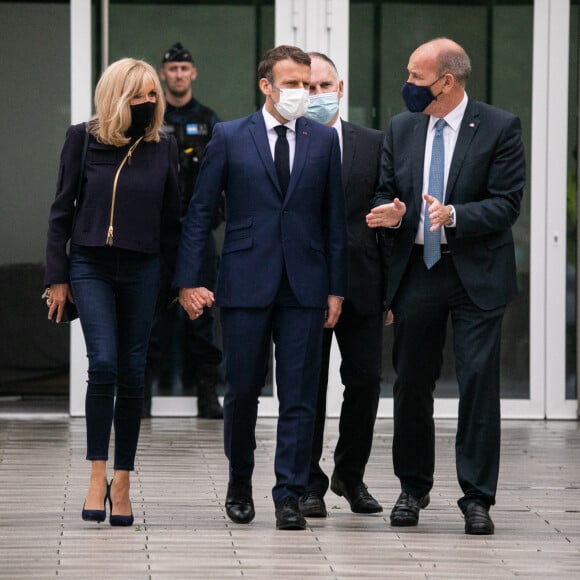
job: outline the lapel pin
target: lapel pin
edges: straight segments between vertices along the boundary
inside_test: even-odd
[[[472,128],[476,127],[475,126],[475,123],[471,122],[470,124],[469,122],[469,127]]]
[[[305,136],[309,135],[308,134],[308,132],[306,131],[304,131],[301,133]]]

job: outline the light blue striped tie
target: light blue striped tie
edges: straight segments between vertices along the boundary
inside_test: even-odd
[[[445,125],[445,119],[439,119],[435,125],[435,135],[432,146],[431,162],[429,173],[428,194],[443,202],[444,192],[444,152],[443,129]],[[431,269],[433,265],[439,261],[441,256],[441,228],[433,232],[430,231],[431,223],[429,218],[428,207],[425,208],[424,230],[424,250],[423,248],[424,259],[427,269]]]

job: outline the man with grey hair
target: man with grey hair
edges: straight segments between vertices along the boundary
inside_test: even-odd
[[[433,393],[442,368],[447,322],[451,315],[459,397],[459,412],[456,442],[456,469],[463,496],[457,502],[464,516],[466,534],[494,534],[494,525],[488,510],[495,503],[500,455],[500,354],[501,326],[505,308],[517,292],[514,241],[511,229],[519,214],[526,173],[520,121],[515,115],[469,98],[464,88],[472,66],[464,49],[450,39],[438,38],[419,46],[408,59],[408,79],[401,93],[410,112],[397,115],[390,122],[384,147],[380,184],[366,223],[372,228],[386,228],[388,281],[385,301],[394,314],[393,362],[395,367],[393,464],[403,489],[391,513],[391,526],[417,526],[420,510],[429,504],[434,472],[434,450]]]
[[[329,361],[332,337],[336,337],[341,356],[340,372],[344,390],[339,426],[339,437],[334,453],[334,468],[330,484],[331,490],[348,501],[353,512],[366,514],[382,512],[382,507],[369,492],[363,478],[372,447],[373,433],[379,400],[384,309],[383,304],[383,278],[381,256],[375,231],[366,227],[365,218],[378,183],[383,137],[383,132],[346,122],[340,118],[339,103],[343,93],[343,83],[332,60],[323,54],[311,52],[310,102],[306,116],[336,129],[342,153],[342,174],[347,216],[349,285],[341,316],[334,329],[329,328],[324,330],[317,410],[307,491],[300,500],[300,511],[307,517],[327,517],[324,496],[329,486],[329,479],[321,467],[325,419]]]

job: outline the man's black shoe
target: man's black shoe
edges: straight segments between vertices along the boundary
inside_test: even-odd
[[[400,495],[391,512],[390,521],[392,526],[416,526],[418,523],[420,509],[425,509],[429,504],[430,500],[429,493],[421,497],[415,497],[403,491]]]
[[[298,500],[292,496],[288,496],[276,505],[275,513],[276,519],[276,528],[280,530],[306,530],[306,522],[299,509]]]
[[[306,492],[299,500],[299,510],[304,517],[319,518],[323,518],[327,517],[327,509],[323,498],[323,494],[318,491],[311,490]]]
[[[254,505],[252,495],[252,487],[248,485],[240,485],[229,483],[227,493],[225,505],[227,515],[233,522],[241,524],[248,524],[254,519],[255,515]]]
[[[383,511],[382,507],[373,496],[369,493],[366,485],[362,482],[352,486],[348,486],[333,474],[331,481],[331,490],[336,494],[340,496],[344,496],[350,505],[352,512],[356,513],[367,514],[378,513]]]
[[[465,533],[472,535],[490,535],[494,534],[494,524],[490,516],[487,508],[476,502],[470,502],[467,506],[464,513],[465,521]]]

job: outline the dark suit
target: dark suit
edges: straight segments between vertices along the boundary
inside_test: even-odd
[[[301,118],[296,121],[296,148],[288,190],[284,197],[278,181],[261,110],[249,117],[216,125],[204,159],[184,225],[178,256],[175,286],[185,288],[199,286],[204,249],[222,190],[226,198],[226,229],[216,293],[216,305],[221,307],[227,388],[224,403],[224,429],[225,451],[230,463],[230,481],[239,484],[250,484],[254,465],[255,431],[258,397],[268,370],[271,336],[275,344],[277,393],[280,401],[275,465],[276,477],[273,498],[276,504],[288,495],[299,496],[307,485],[311,443],[316,403],[324,313],[330,295],[344,296],[346,292],[346,232],[344,202],[340,173],[340,155],[338,139],[335,130]]]
[[[463,510],[469,500],[475,500],[487,506],[494,504],[499,467],[500,426],[499,355],[501,324],[505,307],[516,293],[515,253],[511,227],[518,217],[525,179],[525,160],[519,119],[511,114],[480,102],[469,100],[461,124],[449,172],[444,203],[454,205],[456,212],[456,227],[445,227],[449,250],[430,271],[423,264],[422,247],[414,245],[420,218],[426,133],[429,120],[428,115],[405,113],[394,117],[389,126],[383,155],[380,185],[373,206],[380,205],[398,197],[406,204],[406,213],[399,228],[385,230],[388,257],[387,306],[392,308],[395,318],[394,365],[397,376],[394,387],[395,429],[393,447],[394,468],[403,490],[418,497],[428,492],[433,485],[434,455],[433,393],[441,369],[447,319],[451,314],[459,396],[459,413],[456,446],[456,468],[464,497],[458,501]]]
[[[348,267],[349,277],[348,292],[339,321],[334,329],[325,329],[315,432],[313,442],[309,488],[324,494],[329,487],[329,479],[320,466],[325,422],[329,359],[333,333],[336,335],[342,361],[340,369],[342,382],[345,387],[339,425],[339,437],[334,455],[334,470],[339,479],[350,487],[362,482],[366,465],[371,451],[374,426],[379,402],[383,323],[383,275],[376,231],[366,227],[365,218],[377,187],[384,133],[342,121],[343,146],[342,165],[342,178],[345,194],[348,235]]]

